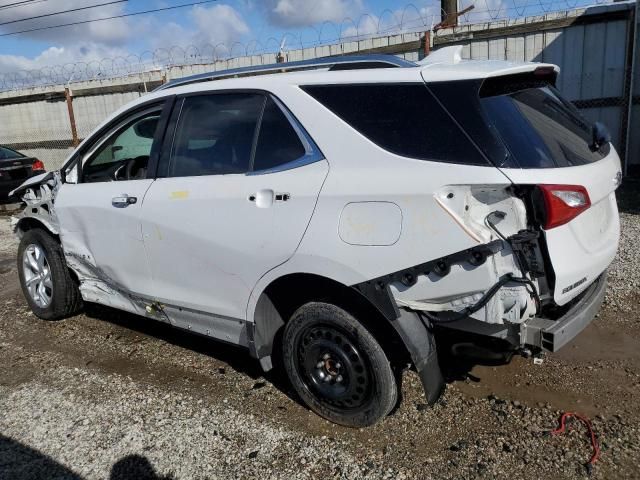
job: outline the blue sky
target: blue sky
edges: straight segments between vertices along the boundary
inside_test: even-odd
[[[197,46],[234,45],[235,54],[246,48],[259,51],[268,42],[270,51],[286,35],[288,48],[294,48],[302,42],[305,46],[318,41],[318,32],[323,31],[320,40],[327,41],[340,35],[345,36],[374,33],[378,28],[398,28],[399,19],[403,17],[405,27],[414,28],[424,23],[431,25],[438,20],[439,0],[392,1],[388,0],[220,0],[206,4],[164,12],[10,36],[0,36],[0,73],[80,61],[88,62],[169,48],[174,45],[185,47],[192,44]],[[0,34],[16,31],[189,3],[195,0],[129,0],[125,2],[82,11],[0,26]],[[472,0],[461,0],[462,7],[475,2],[476,8],[469,21],[511,17],[524,12],[530,14],[539,12],[541,3],[554,11],[568,4],[584,4],[585,0]],[[48,13],[107,2],[109,0],[33,0],[29,4],[14,8],[1,8],[17,0],[0,0],[0,23]],[[222,55],[225,47],[219,46],[217,50]]]

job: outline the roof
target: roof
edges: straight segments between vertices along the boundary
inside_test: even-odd
[[[287,73],[272,73],[266,74],[261,69],[259,74],[205,81],[199,76],[192,82],[184,82],[168,88],[158,89],[136,100],[121,107],[96,128],[100,128],[113,118],[137,105],[154,99],[176,94],[184,94],[229,89],[244,89],[267,90],[303,85],[314,85],[384,83],[397,83],[449,81],[483,78],[532,71],[541,66],[552,67],[559,71],[556,65],[537,63],[515,63],[503,61],[463,60],[459,58],[459,46],[440,49],[450,51],[427,57],[420,65],[391,56],[396,63],[403,63],[393,68],[384,68],[340,70],[331,70],[329,65],[325,64],[320,68],[304,69]],[[277,64],[281,67],[286,68],[286,64]],[[376,61],[383,56],[377,55]],[[88,140],[88,136],[81,144]]]
[[[334,84],[347,83],[366,83],[432,81],[449,81],[484,78],[531,71],[542,66],[551,67],[559,71],[557,66],[544,63],[519,63],[491,60],[462,60],[460,56],[461,46],[441,48],[420,62],[415,63],[390,55],[366,55],[331,57],[306,61],[266,65],[201,74],[172,81],[155,90],[174,93],[182,93],[205,90],[214,90],[226,88],[256,88],[272,82],[284,85]],[[378,65],[373,68],[362,68],[363,64]]]

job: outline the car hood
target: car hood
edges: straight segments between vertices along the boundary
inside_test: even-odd
[[[25,190],[30,187],[40,184],[44,183],[53,178],[55,172],[51,171],[40,174],[34,176],[29,178],[18,187],[9,193],[9,196],[12,196]]]

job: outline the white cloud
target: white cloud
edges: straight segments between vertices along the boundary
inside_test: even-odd
[[[89,43],[81,45],[61,47],[52,46],[46,49],[38,55],[32,58],[19,55],[4,55],[0,54],[0,73],[6,73],[26,70],[31,71],[44,69],[42,74],[47,75],[52,69],[47,67],[59,66],[54,70],[60,73],[64,70],[64,66],[78,62],[83,62],[86,64],[93,64],[89,68],[97,69],[97,64],[107,58],[123,57],[127,55],[127,51],[121,48],[107,46],[94,43]],[[72,71],[68,71],[69,77]],[[104,64],[105,68],[110,65]]]
[[[20,70],[36,70],[55,65],[62,65],[79,62],[91,63],[94,68],[97,62],[102,62],[108,71],[110,60],[117,57],[126,58],[131,54],[140,55],[145,50],[166,49],[159,54],[157,58],[160,62],[172,46],[176,45],[184,47],[188,45],[202,46],[223,43],[231,47],[235,41],[245,40],[251,30],[240,13],[231,6],[224,4],[217,4],[210,7],[195,6],[186,14],[187,26],[172,22],[163,22],[152,16],[134,20],[126,19],[112,20],[28,34],[30,38],[44,41],[52,46],[31,58],[14,54],[0,54],[0,73],[13,72]],[[43,20],[26,22],[20,29],[35,28],[42,25],[75,21],[66,17],[52,22],[52,16],[46,24]],[[73,8],[96,0],[75,0],[65,5],[64,9]],[[27,13],[23,12],[20,17],[43,14],[33,10]],[[0,10],[0,22],[9,21],[9,17]],[[219,55],[227,54],[226,50],[221,47],[216,50]],[[145,43],[132,43],[137,38],[144,39]],[[97,17],[113,15],[102,11]],[[149,61],[146,54],[144,60]]]
[[[267,0],[262,4],[267,11],[268,18],[273,24],[284,27],[303,27],[327,21],[340,23],[347,17],[358,17],[363,10],[363,0]]]
[[[353,21],[356,24],[342,29],[341,38],[346,39],[376,34],[378,30],[378,26],[383,27],[380,23],[380,18],[374,15],[365,15]]]
[[[236,41],[240,40],[243,36],[249,33],[250,29],[238,11],[228,5],[220,4],[209,7],[195,6],[189,14],[195,25],[197,33],[192,38],[192,43],[197,45],[208,44],[214,45],[218,43],[223,43],[230,46]]]
[[[473,4],[475,8],[463,16],[464,21],[471,23],[489,21],[504,18],[514,14],[514,11],[510,11],[509,6],[505,0],[461,0],[459,9],[462,10],[472,4]],[[511,4],[516,5],[512,1]]]

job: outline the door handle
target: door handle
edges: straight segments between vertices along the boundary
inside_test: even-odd
[[[249,195],[248,200],[255,203],[258,208],[267,208],[271,206],[274,202],[287,202],[290,198],[290,193],[285,193],[275,192],[269,189],[260,190],[254,194]]]
[[[124,208],[130,205],[137,203],[137,197],[133,196],[130,196],[126,194],[122,194],[121,196],[113,197],[112,200],[112,206],[119,208]]]

